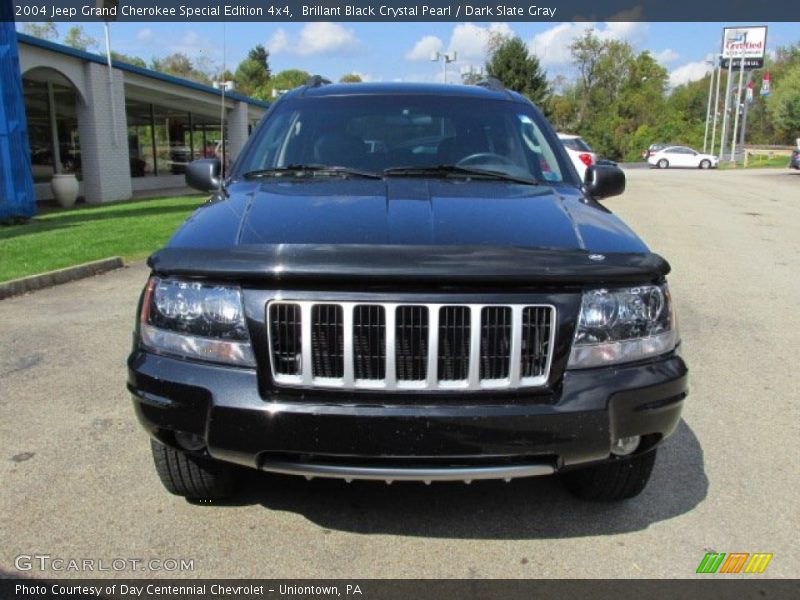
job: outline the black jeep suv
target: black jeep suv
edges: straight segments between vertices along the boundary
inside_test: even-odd
[[[232,493],[242,466],[291,475],[396,481],[504,479],[558,473],[572,493],[591,500],[619,500],[637,495],[647,485],[659,443],[676,428],[687,388],[687,368],[677,352],[679,339],[666,276],[670,267],[598,200],[624,191],[624,174],[614,166],[593,166],[582,183],[551,126],[529,101],[492,80],[476,86],[389,84],[331,84],[317,78],[277,99],[225,177],[217,160],[196,160],[187,168],[187,183],[213,194],[149,260],[152,273],[141,297],[127,381],[139,419],[151,436],[156,469],[168,491],[191,498],[222,498]]]

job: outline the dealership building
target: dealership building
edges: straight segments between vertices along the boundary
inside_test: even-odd
[[[80,183],[80,194],[91,204],[129,199],[138,194],[184,187],[184,174],[189,160],[221,155],[220,123],[222,107],[222,92],[212,87],[117,61],[109,68],[105,57],[17,33],[17,47],[35,196],[37,201],[52,199],[50,181],[55,173],[75,173]],[[228,159],[235,159],[253,128],[267,110],[267,103],[227,91],[224,97],[226,151]]]

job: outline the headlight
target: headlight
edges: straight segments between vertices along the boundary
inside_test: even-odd
[[[140,322],[141,342],[151,350],[185,357],[244,366],[256,366],[245,322],[240,288],[236,287],[210,285],[202,283],[152,277],[147,284]]]
[[[645,285],[632,288],[618,289],[600,289],[585,291],[583,295],[579,320],[567,368],[575,369],[595,367],[639,360],[672,351],[676,346],[679,339],[668,286]]]

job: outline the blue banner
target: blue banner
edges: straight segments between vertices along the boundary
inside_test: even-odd
[[[28,141],[26,116],[24,105],[16,37],[12,15],[13,7],[13,0],[0,0],[0,70],[0,95],[3,99],[0,103],[0,219],[34,216],[36,210]]]

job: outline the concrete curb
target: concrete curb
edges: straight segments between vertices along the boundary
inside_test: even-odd
[[[0,300],[10,297],[69,282],[89,277],[109,271],[124,267],[124,263],[121,257],[116,256],[74,266],[22,278],[0,283]]]

